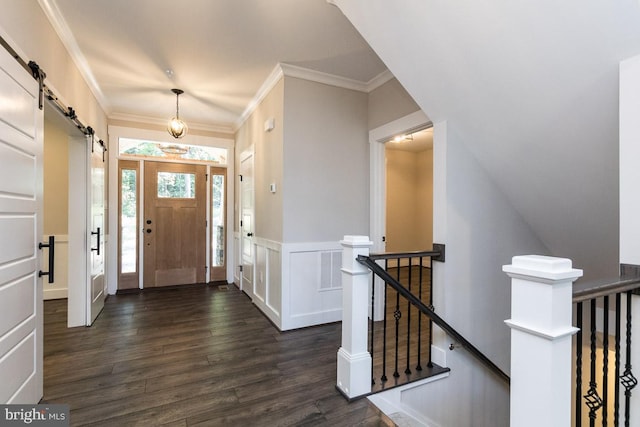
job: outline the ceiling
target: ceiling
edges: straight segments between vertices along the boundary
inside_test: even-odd
[[[640,54],[640,1],[604,2],[600,0],[539,0],[531,2],[459,0],[451,2],[434,0],[391,2],[387,0],[335,0],[387,65],[393,74],[434,123],[446,123],[447,170],[452,171],[457,153],[459,170],[469,174],[475,161],[499,191],[547,249],[545,253],[572,259],[576,267],[584,269],[587,280],[617,275],[619,235],[619,62]],[[462,226],[457,232],[465,239],[472,235],[477,250],[485,252],[479,237],[485,230],[491,235],[490,219],[499,215],[485,213],[477,228],[462,214],[465,207],[479,219],[483,208],[489,210],[470,188],[481,182],[459,175],[446,182],[447,197]],[[496,256],[504,245],[489,253],[495,266],[509,259]],[[452,240],[453,223],[448,221],[447,236]],[[466,164],[459,161],[467,150],[471,155]],[[488,265],[474,264],[473,275]],[[481,257],[471,257],[473,263],[480,263]]]
[[[244,113],[279,63],[288,65],[299,74],[311,70],[324,77],[336,76],[343,81],[365,87],[389,74],[383,63],[338,9],[324,0],[187,0],[179,2],[172,0],[40,0],[41,5],[85,76],[109,118],[166,119],[175,115],[175,96],[170,90],[175,87],[186,91],[180,98],[180,116],[192,126],[233,128],[241,121]]]

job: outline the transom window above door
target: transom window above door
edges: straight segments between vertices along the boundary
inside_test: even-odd
[[[198,162],[216,163],[223,165],[227,163],[227,149],[223,148],[212,147],[160,142],[154,141],[126,138],[119,138],[119,155],[129,157],[160,158],[180,160],[186,160]]]

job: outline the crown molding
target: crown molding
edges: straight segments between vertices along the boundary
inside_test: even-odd
[[[234,125],[235,130],[239,129],[242,125],[254,111],[257,107],[284,75],[281,64],[277,64],[258,90],[253,98],[249,103]]]
[[[298,78],[306,80],[329,85],[342,88],[354,90],[362,92],[368,92],[367,87],[367,83],[360,81],[326,73],[301,67],[289,64],[281,63],[280,65],[285,76]]]
[[[342,88],[368,93],[395,77],[387,68],[382,72],[367,82],[362,81],[339,76],[314,70],[292,65],[291,64],[281,63],[280,65],[285,76],[294,77]]]
[[[285,76],[297,78],[347,89],[368,93],[374,90],[390,80],[395,76],[387,69],[367,82],[347,78],[284,63],[278,63],[274,68],[270,74],[261,86],[254,97],[245,109],[238,120],[234,124],[235,130],[239,129],[260,103],[274,87],[279,80]]]
[[[167,125],[167,120],[154,117],[124,113],[116,113],[109,114],[108,119],[111,120],[116,120],[151,125],[166,127]],[[188,124],[189,129],[194,130],[232,134],[236,131],[232,124],[206,124],[189,121]]]
[[[74,37],[55,0],[38,0],[38,3],[71,57],[95,98],[105,113],[109,111],[109,105],[96,80],[91,70]]]
[[[370,92],[376,89],[395,77],[391,72],[387,69],[370,80],[367,84],[367,92]]]

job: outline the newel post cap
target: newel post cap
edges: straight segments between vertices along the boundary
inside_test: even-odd
[[[373,242],[369,238],[368,236],[354,235],[345,235],[341,243],[343,246],[354,247],[365,247],[372,246]]]
[[[565,258],[560,258],[537,255],[526,255],[524,256],[516,256],[512,258],[512,264],[503,266],[503,271],[511,277],[528,278],[538,278],[553,282],[558,281],[575,280],[583,275],[583,270],[572,268],[572,260]]]

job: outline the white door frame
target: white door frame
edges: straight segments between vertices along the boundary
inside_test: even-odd
[[[369,132],[370,154],[370,238],[373,242],[372,252],[383,252],[386,247],[382,239],[385,235],[386,207],[386,178],[385,155],[385,142],[389,140],[394,136],[430,126],[431,122],[425,113],[420,110],[374,129]]]
[[[68,306],[67,323],[68,327],[86,326],[87,308],[87,288],[89,265],[89,260],[87,243],[88,239],[87,212],[89,202],[87,185],[88,167],[87,150],[87,136],[71,136],[69,140],[69,181],[68,248]]]
[[[109,139],[108,151],[109,161],[108,204],[111,208],[108,213],[109,232],[106,265],[106,273],[108,294],[113,295],[117,293],[118,277],[118,249],[120,243],[118,237],[118,197],[119,187],[118,182],[119,138],[145,139],[150,141],[167,142],[172,140],[166,131],[160,131],[109,125],[108,129]],[[179,141],[184,144],[217,147],[227,149],[227,165],[213,165],[226,168],[228,177],[234,176],[234,141],[232,137],[225,138],[189,134]],[[228,230],[233,230],[234,210],[235,180],[227,178],[227,217],[226,226]],[[234,280],[235,253],[234,248],[234,236],[232,232],[227,232],[227,281],[232,284]],[[144,185],[144,162],[141,162],[139,183],[140,187]],[[141,262],[139,271],[140,275],[140,283],[142,288],[143,266]],[[140,248],[139,259],[142,260],[144,255],[144,248],[142,244]],[[144,203],[144,191],[141,190],[139,203]],[[139,221],[141,230],[143,221],[141,209]],[[207,260],[207,265],[210,266],[210,256]],[[159,159],[148,159],[154,161],[163,161]]]
[[[369,131],[370,155],[370,239],[373,243],[371,253],[380,253],[385,252],[386,245],[383,240],[386,232],[386,178],[385,143],[398,134],[406,133],[430,126],[431,121],[425,113],[420,110]],[[374,320],[381,320],[384,312],[384,298],[376,298],[376,304],[374,316]],[[376,295],[384,295],[384,285],[381,279],[376,278]]]
[[[243,206],[245,202],[242,194],[243,192],[242,183],[239,183],[239,189],[238,193],[239,199],[238,220],[239,236],[238,267],[243,266],[244,240],[244,230],[241,224],[243,212]],[[252,271],[251,286],[246,287],[244,281],[244,276],[243,272],[239,272],[239,288],[245,292],[252,300],[254,297],[253,287],[255,286],[255,248],[251,247]],[[252,159],[252,180],[255,176],[255,159],[253,147],[251,149],[241,153],[239,157],[239,173],[242,174],[242,163],[250,158]],[[254,184],[252,206],[253,204],[252,227],[255,232],[255,183],[251,183]],[[253,246],[253,238],[252,241],[251,245]]]

